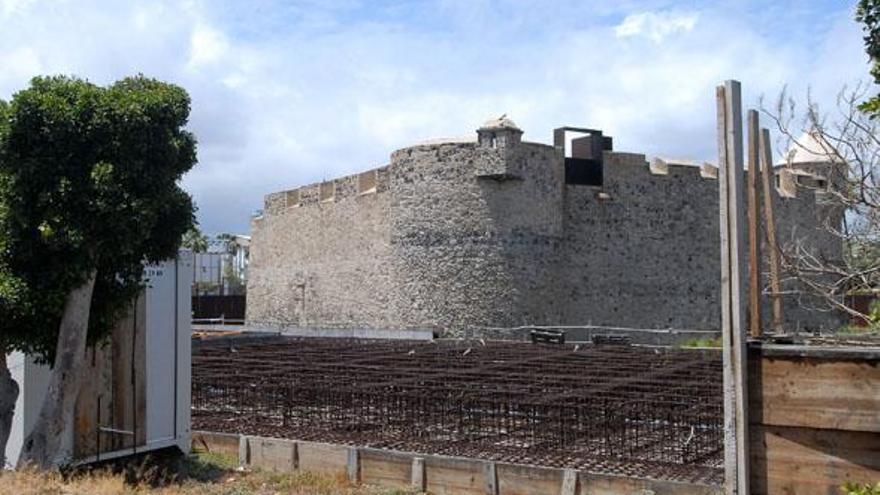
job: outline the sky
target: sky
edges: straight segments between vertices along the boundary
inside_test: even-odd
[[[868,61],[862,46],[860,27],[852,20],[855,1],[811,0],[791,1],[554,0],[462,0],[402,1],[356,0],[240,1],[0,0],[0,98],[8,99],[35,75],[68,74],[104,84],[139,73],[183,86],[193,98],[189,127],[199,140],[199,163],[182,181],[194,198],[202,231],[211,234],[223,232],[249,233],[250,217],[261,208],[264,194],[385,165],[392,151],[427,138],[469,135],[486,120],[505,113],[525,131],[525,140],[551,143],[553,128],[567,125],[597,128],[614,137],[615,149],[657,156],[716,161],[714,87],[725,79],[741,80],[745,107],[758,107],[762,97],[768,106],[784,88],[801,102],[809,92],[821,108],[831,110],[840,89],[868,79]]]

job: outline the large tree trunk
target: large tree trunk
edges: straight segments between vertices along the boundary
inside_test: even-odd
[[[42,469],[46,469],[69,462],[72,458],[72,446],[74,411],[76,401],[80,388],[86,346],[90,307],[95,280],[94,270],[85,283],[69,293],[60,325],[55,360],[48,386],[38,417],[33,429],[25,439],[17,467],[32,466]]]
[[[6,459],[5,455],[7,443],[10,433],[15,406],[19,393],[19,386],[12,378],[8,368],[5,351],[0,348],[0,471],[6,467]]]

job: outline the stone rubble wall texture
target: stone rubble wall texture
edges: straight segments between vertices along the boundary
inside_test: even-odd
[[[600,325],[642,328],[717,329],[720,325],[720,259],[717,179],[701,176],[699,167],[670,164],[664,174],[650,169],[643,155],[605,151],[603,186],[566,185],[561,149],[514,139],[495,147],[471,141],[414,146],[393,152],[390,165],[377,169],[375,179],[359,182],[357,174],[335,180],[335,196],[322,201],[320,183],[266,196],[264,215],[253,220],[247,315],[249,325],[274,327],[378,329],[431,329],[439,334],[459,335],[472,328],[532,325]],[[803,239],[829,257],[840,257],[840,244],[820,229],[821,206],[817,206],[814,191],[800,189],[794,198],[774,197],[780,240]],[[804,311],[802,301],[794,294],[786,297],[786,321],[802,329],[834,328],[842,322],[838,313]],[[361,192],[361,184],[375,184],[375,188]],[[763,314],[769,320],[769,304]]]

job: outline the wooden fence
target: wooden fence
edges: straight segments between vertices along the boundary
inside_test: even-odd
[[[874,483],[880,480],[880,350],[876,348],[841,348],[794,346],[755,345],[750,348],[749,369],[750,478],[752,495],[775,494],[820,495],[841,493],[840,486],[847,482]]]

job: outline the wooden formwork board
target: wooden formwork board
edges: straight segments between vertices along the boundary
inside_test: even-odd
[[[750,414],[751,490],[754,495],[785,493],[804,495],[822,495],[840,492],[840,487],[846,482],[875,483],[880,479],[880,351],[836,349],[832,348],[768,349],[756,346],[750,357]]]
[[[841,493],[840,488],[845,482],[876,483],[880,478],[880,433],[807,428],[800,427],[761,426],[752,425],[751,446],[752,495],[788,494],[807,495],[821,495]]]
[[[750,359],[750,379],[751,386],[750,415],[754,424],[872,432],[880,432],[880,361],[837,360],[802,358],[765,358]]]

